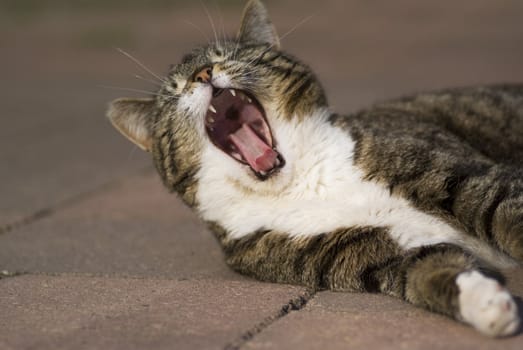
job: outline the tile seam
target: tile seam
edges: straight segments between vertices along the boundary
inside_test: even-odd
[[[14,231],[20,228],[31,224],[45,218],[52,216],[57,212],[72,205],[75,205],[104,191],[115,188],[127,179],[120,177],[116,179],[111,180],[96,187],[76,194],[55,203],[50,206],[36,210],[36,211],[10,223],[4,224],[0,226],[0,236]],[[143,176],[153,172],[149,165],[147,168],[143,168],[134,173],[132,176]]]
[[[316,291],[308,289],[306,291],[301,293],[296,297],[290,300],[285,304],[273,315],[269,316],[242,333],[239,337],[224,346],[224,350],[240,350],[245,345],[270,326],[293,312],[298,312],[304,308],[312,300],[316,294]]]

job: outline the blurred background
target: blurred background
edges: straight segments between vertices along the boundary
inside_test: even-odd
[[[131,53],[158,74],[164,74],[169,64],[177,62],[186,51],[214,36],[209,13],[219,34],[236,32],[244,1],[230,0],[181,1],[177,0],[0,0],[0,231],[35,217],[117,180],[151,168],[151,160],[114,131],[104,117],[104,110],[109,100],[123,96],[144,96],[139,93],[112,90],[101,86],[112,86],[151,91],[156,87],[132,76],[147,74],[114,49],[119,47]],[[283,39],[283,48],[308,63],[322,80],[334,109],[339,112],[350,112],[378,100],[436,88],[500,82],[523,82],[523,0],[505,0],[419,1],[413,0],[381,1],[301,0],[269,1],[267,5],[279,34],[285,34],[306,18],[312,17]]]

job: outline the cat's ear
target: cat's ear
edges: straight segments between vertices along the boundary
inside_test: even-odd
[[[239,42],[246,42],[267,43],[276,49],[280,49],[280,41],[275,29],[269,17],[267,10],[261,1],[257,0],[250,0],[244,9],[240,29],[238,35]]]
[[[131,141],[145,151],[150,152],[152,148],[153,117],[155,112],[155,100],[151,98],[141,99],[135,99],[121,98],[110,103],[107,113],[107,116],[115,128]]]

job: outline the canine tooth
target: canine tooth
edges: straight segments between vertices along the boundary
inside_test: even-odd
[[[251,103],[252,103],[252,101],[248,96],[247,98],[248,102]]]
[[[217,112],[215,108],[211,105],[210,104],[208,109],[212,112],[216,114]]]
[[[210,123],[214,123],[215,121],[215,119],[211,116],[210,115],[207,119],[208,122]]]
[[[232,89],[229,90],[232,96],[236,97],[236,92]]]

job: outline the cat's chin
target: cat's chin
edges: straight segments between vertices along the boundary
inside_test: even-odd
[[[279,153],[263,108],[256,98],[248,92],[236,89],[223,89],[213,88],[213,95],[205,119],[205,129],[212,143],[218,148],[237,161],[249,166],[259,180],[265,180],[275,173],[285,165],[284,157]]]

